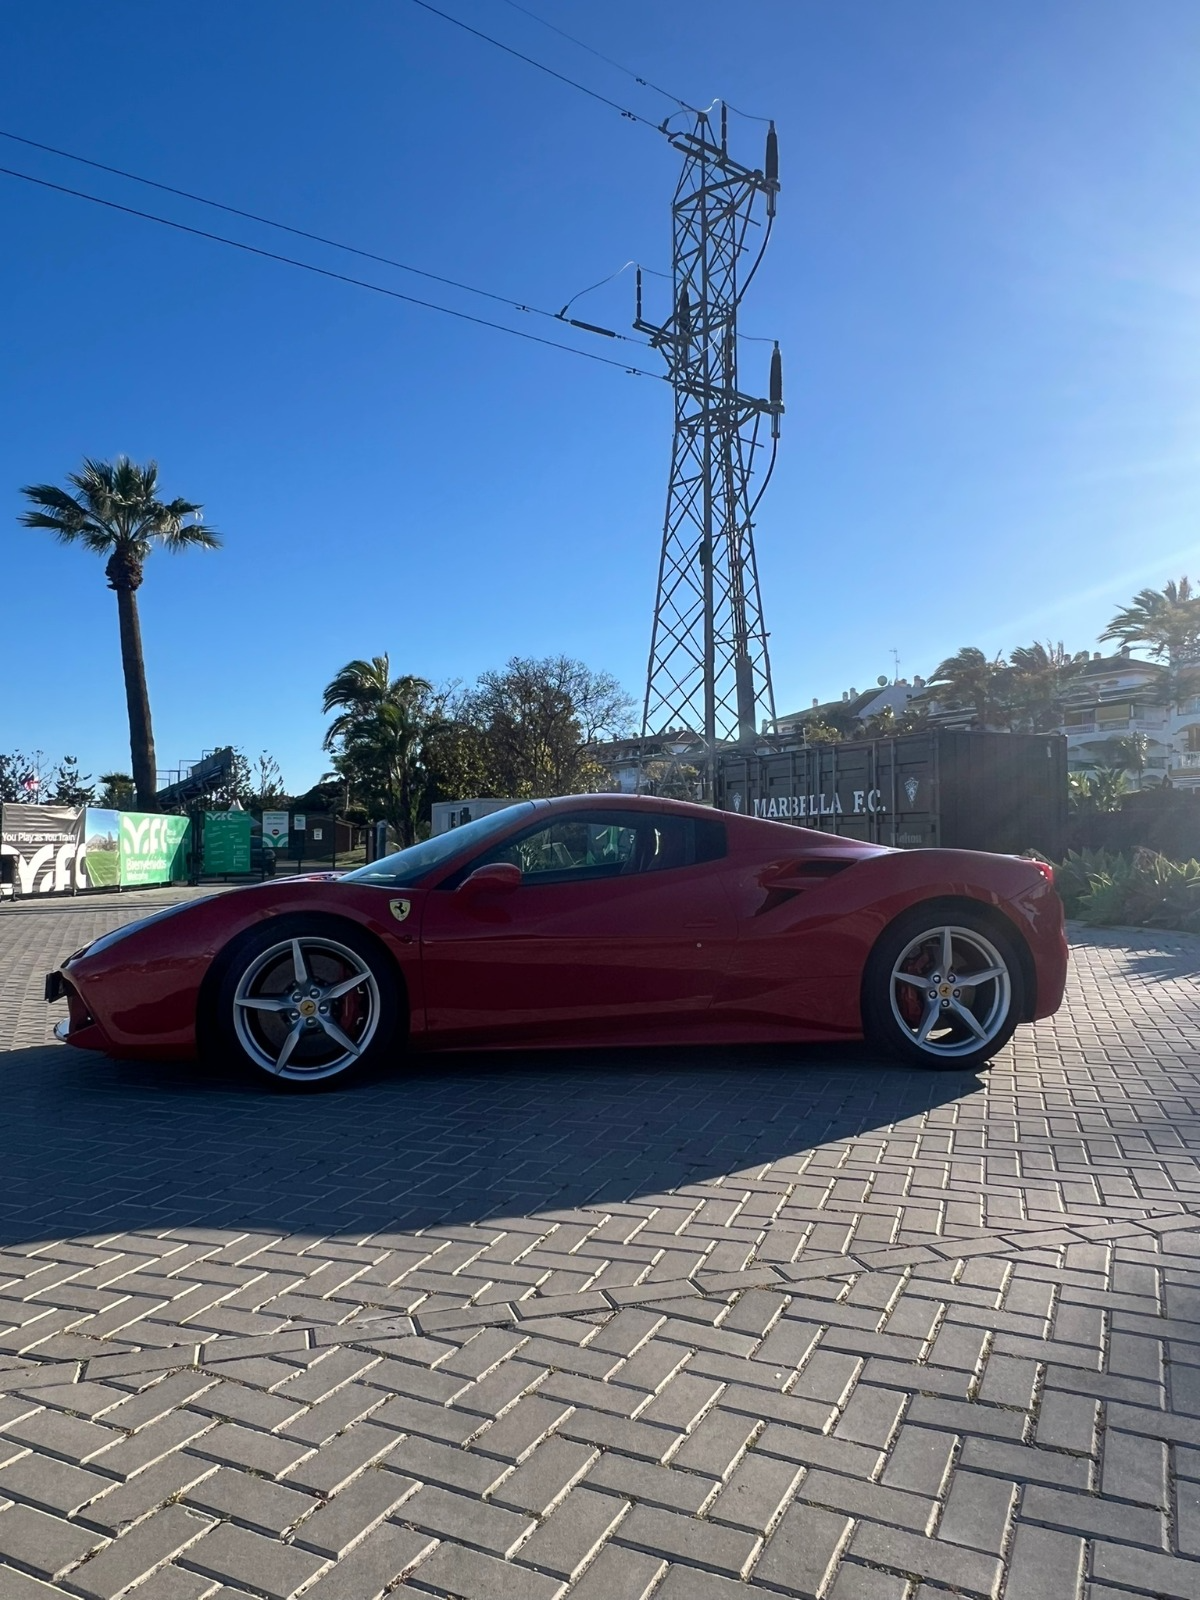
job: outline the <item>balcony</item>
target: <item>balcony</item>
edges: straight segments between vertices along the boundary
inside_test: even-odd
[[[1200,769],[1200,751],[1185,751],[1176,754],[1173,760],[1173,766],[1179,769]]]

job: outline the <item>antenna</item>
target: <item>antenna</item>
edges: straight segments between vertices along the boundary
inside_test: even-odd
[[[691,129],[666,135],[685,160],[672,205],[674,243],[672,313],[661,325],[644,319],[639,273],[636,327],[664,354],[675,395],[674,439],[643,715],[643,736],[680,728],[702,735],[705,748],[705,796],[713,799],[717,743],[755,741],[760,717],[774,724],[775,710],[751,519],[773,467],[783,406],[782,362],[777,343],[771,354],[768,399],[754,398],[739,387],[737,310],[766,248],[778,191],[778,144],[773,122],[769,128],[763,169],[750,169],[729,156],[726,108],[723,104],[716,138],[707,112],[698,113]],[[770,420],[769,463],[753,500],[750,493],[764,417]],[[767,218],[760,244],[747,243],[751,228],[763,227],[756,213]]]

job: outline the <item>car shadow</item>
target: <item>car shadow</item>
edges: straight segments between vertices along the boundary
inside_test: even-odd
[[[1180,931],[1139,928],[1093,928],[1073,923],[1070,933],[1071,950],[1076,952],[1091,948],[1119,948],[1127,970],[1133,975],[1152,980],[1192,979],[1200,976],[1200,935]]]
[[[118,1062],[57,1045],[0,1052],[0,1089],[6,1109],[0,1136],[0,1246],[78,1235],[99,1239],[130,1228],[157,1233],[184,1226],[354,1236],[625,1202],[692,1184],[803,1160],[816,1145],[864,1137],[968,1095],[982,1087],[973,1073],[917,1071],[885,1063],[864,1044],[849,1045],[483,1053],[423,1058],[333,1094],[284,1094],[217,1065]]]

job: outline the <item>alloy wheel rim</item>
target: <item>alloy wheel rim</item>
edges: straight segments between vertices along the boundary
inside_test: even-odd
[[[377,980],[363,956],[335,940],[312,935],[277,942],[257,956],[242,973],[233,996],[233,1019],[236,1036],[249,1057],[272,1076],[291,1081],[313,1081],[342,1073],[361,1058],[378,1030],[381,1006]]]
[[[979,931],[951,924],[929,928],[910,941],[894,964],[888,986],[892,1013],[903,1034],[931,1057],[950,1059],[971,1055],[996,1040],[1009,1016],[1012,1000],[1012,986],[1007,964],[995,946]]]

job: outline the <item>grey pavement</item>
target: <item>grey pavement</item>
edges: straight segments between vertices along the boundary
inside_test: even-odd
[[[1133,932],[1077,933],[1066,1008],[1017,1038],[981,1076],[890,1067],[861,1046],[430,1057],[338,1095],[281,1097],[220,1067],[112,1062],[52,1043],[40,975],[62,955],[168,895],[0,907],[0,1597],[372,1600],[387,1595],[489,1600],[733,1600],[750,1592],[824,1600],[1116,1600],[1125,1595],[1200,1600],[1200,939]]]

